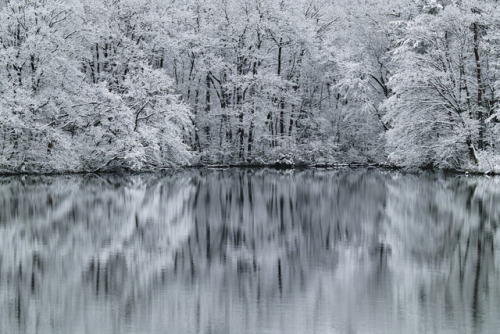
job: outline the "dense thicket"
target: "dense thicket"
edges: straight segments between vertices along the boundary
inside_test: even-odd
[[[89,171],[113,170],[120,168],[139,170],[189,164],[307,163],[362,162],[389,163],[410,167],[425,166],[490,170],[498,165],[497,133],[500,39],[500,11],[497,1],[369,0],[344,1],[340,0],[90,0],[1,0],[0,8],[0,172]]]

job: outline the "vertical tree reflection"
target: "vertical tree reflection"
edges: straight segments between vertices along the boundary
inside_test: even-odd
[[[208,333],[235,332],[317,332],[408,333],[445,331],[488,333],[498,327],[497,313],[500,303],[497,250],[500,194],[497,179],[471,178],[433,174],[407,175],[392,172],[321,170],[295,171],[249,170],[197,170],[138,176],[6,178],[0,180],[0,304],[1,332],[91,332],[100,333],[185,332]]]
[[[494,246],[498,236],[497,228],[500,215],[500,210],[495,203],[499,203],[498,180],[485,178],[447,177],[432,175],[405,177],[404,182],[399,179],[388,187],[393,205],[388,211],[392,224],[391,232],[394,242],[401,241],[398,257],[416,260],[420,268],[432,271],[433,275],[423,274],[419,284],[427,297],[420,299],[420,309],[429,308],[432,303],[438,315],[441,309],[447,310],[445,316],[456,332],[465,332],[490,333],[496,330],[499,292],[497,264],[498,258]]]

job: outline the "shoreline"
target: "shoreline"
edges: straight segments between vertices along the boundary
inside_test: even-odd
[[[468,169],[446,169],[422,167],[409,168],[385,164],[365,164],[352,162],[350,163],[312,164],[284,164],[280,163],[268,164],[220,164],[202,165],[200,164],[175,167],[169,167],[153,169],[147,169],[136,171],[125,169],[121,169],[106,171],[82,171],[74,172],[70,171],[52,172],[0,172],[0,177],[27,176],[46,176],[95,175],[135,175],[157,173],[168,171],[173,171],[195,169],[263,169],[286,170],[330,169],[341,169],[345,168],[358,169],[362,168],[401,171],[407,173],[430,172],[442,172],[451,174],[462,175],[487,176],[499,176],[500,172],[490,171],[483,171]]]

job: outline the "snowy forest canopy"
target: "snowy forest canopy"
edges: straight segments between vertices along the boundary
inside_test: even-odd
[[[410,167],[463,168],[477,170],[500,170],[499,128],[500,50],[500,6],[496,0],[435,1],[430,0],[38,0],[0,0],[0,172],[28,172],[103,171],[120,169],[143,170],[192,164],[328,164],[338,162],[382,163]]]

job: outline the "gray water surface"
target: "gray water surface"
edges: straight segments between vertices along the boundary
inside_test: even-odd
[[[33,333],[239,333],[500,333],[500,232],[500,179],[424,173],[416,175],[372,170],[331,170],[285,171],[249,170],[188,170],[155,175],[117,176],[0,177],[0,334]]]

